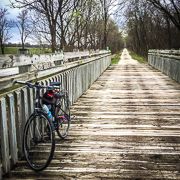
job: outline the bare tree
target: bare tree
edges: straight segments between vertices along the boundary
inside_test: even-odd
[[[59,14],[57,23],[58,29],[57,34],[60,41],[60,49],[65,49],[66,45],[67,45],[66,38],[68,27],[72,21],[73,20],[73,16],[74,12],[77,7],[79,3],[79,0],[62,0],[61,3],[61,7],[59,11]]]
[[[31,21],[32,21],[34,25],[33,24],[33,29],[32,38],[33,38],[39,42],[37,43],[51,44],[51,35],[48,23],[46,18],[45,15],[40,13],[41,12],[35,12],[37,13],[32,13],[31,17]]]
[[[180,33],[177,27],[166,13],[162,11],[153,4],[152,1],[148,0],[148,2],[143,0],[130,0],[126,2],[126,6],[124,11],[125,13],[127,24],[127,31],[128,35],[127,40],[128,47],[130,48],[137,53],[147,57],[148,52],[148,49],[169,49],[173,48],[175,49],[180,47],[180,42],[176,40],[180,38]],[[177,3],[173,4],[171,0],[166,1],[162,0],[163,1],[160,0],[155,2],[165,6],[174,17],[173,17],[178,19],[178,17],[174,14],[178,13],[178,9],[175,11],[174,7],[178,7],[179,6],[178,1],[172,1]]]
[[[107,28],[109,20],[111,15],[115,14],[115,8],[119,7],[117,8],[120,10],[122,5],[124,5],[126,1],[124,0],[99,0],[102,8],[101,13],[102,11],[102,16],[104,24],[103,37],[104,35],[103,40],[104,38],[103,43],[103,47],[101,47],[105,49],[107,46],[108,30]]]
[[[17,19],[17,24],[16,24],[18,28],[21,38],[22,48],[24,51],[25,47],[25,42],[28,36],[30,36],[31,33],[33,29],[32,30],[32,25],[28,16],[28,11],[26,10],[22,10],[17,17],[18,21]]]
[[[57,26],[57,22],[59,11],[61,10],[62,6],[62,0],[40,0],[36,1],[32,0],[15,0],[15,3],[12,3],[13,8],[14,7],[23,8],[31,9],[30,10],[35,12],[36,13],[40,13],[45,18],[49,29],[51,40],[51,48],[52,52],[55,52],[57,46],[56,42]]]
[[[104,23],[104,28],[103,32],[104,36],[103,34],[104,38],[103,43],[103,48],[105,49],[107,46],[107,25],[110,13],[109,15],[109,9],[112,5],[113,1],[112,3],[113,0],[100,0],[100,1],[102,8],[102,16]]]
[[[164,14],[166,14],[166,15],[179,30],[180,32],[180,1],[178,0],[146,0],[148,1],[154,5],[158,10]]]
[[[14,0],[16,4],[12,4],[14,7],[25,8],[31,11],[33,19],[36,25],[35,26],[34,33],[38,40],[41,45],[43,41],[48,41],[51,45],[52,52],[59,47],[64,50],[71,50],[75,48],[82,49],[90,48],[94,49],[107,48],[108,44],[112,44],[110,38],[108,38],[109,26],[111,11],[114,6],[114,2],[117,0],[86,0],[88,1],[80,0],[40,0],[36,1],[32,0]],[[118,35],[118,40],[122,39],[121,34],[117,33],[115,34]]]
[[[0,8],[0,43],[1,53],[4,54],[5,44],[11,37],[11,36],[9,31],[12,26],[11,27],[11,22],[7,19],[8,11],[8,10],[4,8]]]

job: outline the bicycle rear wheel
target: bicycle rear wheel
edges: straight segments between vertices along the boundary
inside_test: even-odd
[[[53,157],[54,152],[55,148],[55,135],[53,131],[52,126],[49,120],[46,116],[46,115],[42,113],[37,113],[39,114],[33,114],[29,119],[26,124],[24,131],[23,142],[23,148],[26,160],[31,168],[36,171],[40,171],[46,168],[50,163]]]
[[[55,121],[57,125],[56,126],[56,130],[59,137],[63,139],[66,137],[67,137],[70,125],[71,120],[70,107],[70,103],[69,99],[67,95],[65,95],[59,99],[57,103],[58,108],[58,112],[57,112]]]

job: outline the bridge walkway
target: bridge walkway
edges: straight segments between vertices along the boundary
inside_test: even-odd
[[[131,58],[125,49],[119,64],[110,66],[82,97],[72,106],[72,113],[78,117],[71,125],[69,137],[63,141],[56,137],[56,149],[54,159],[46,170],[40,173],[36,173],[29,169],[24,161],[19,162],[17,166],[6,179],[77,179],[147,179],[180,179],[180,85],[158,71],[145,64],[141,64]]]

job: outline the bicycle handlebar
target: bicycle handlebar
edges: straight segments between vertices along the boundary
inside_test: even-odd
[[[29,82],[21,81],[14,81],[14,83],[16,83],[26,85],[30,88],[36,87],[34,88],[44,89],[48,88],[57,89],[60,87],[58,86],[47,86],[41,85],[38,83],[33,84]]]

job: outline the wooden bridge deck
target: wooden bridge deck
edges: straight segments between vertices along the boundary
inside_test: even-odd
[[[119,65],[111,66],[73,106],[72,111],[78,118],[72,123],[69,137],[64,141],[57,139],[54,159],[49,167],[44,171],[40,173],[36,173],[30,170],[23,161],[19,162],[18,166],[13,170],[10,176],[5,179],[62,179],[140,179],[180,179],[180,85],[171,80],[160,72],[153,69],[149,66],[144,64],[140,64],[130,58],[127,52],[124,51],[122,58]]]

